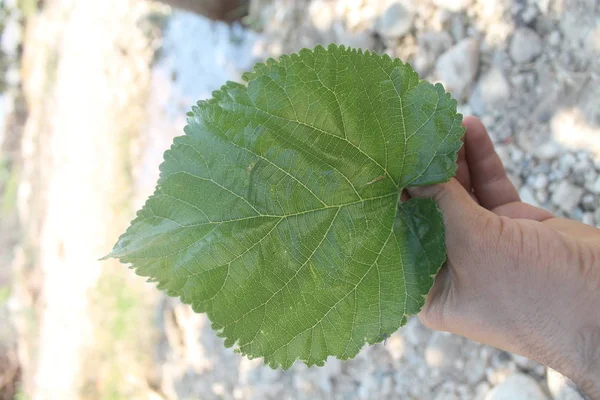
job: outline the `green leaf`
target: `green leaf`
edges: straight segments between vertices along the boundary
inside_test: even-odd
[[[270,366],[288,368],[299,358],[309,365],[322,365],[329,355],[344,359],[355,356],[365,343],[378,343],[405,323],[407,316],[419,312],[436,274],[446,258],[442,215],[433,201],[422,199],[399,202],[402,188],[446,181],[455,174],[457,153],[464,130],[455,103],[442,87],[420,80],[410,66],[387,56],[331,45],[268,61],[244,76],[247,85],[229,82],[209,100],[199,102],[189,115],[185,135],[177,138],[165,155],[157,188],[109,255],[131,264],[139,275],[147,276],[170,295],[179,297],[199,312],[206,312],[226,346],[236,345],[239,352],[250,357],[262,357]]]

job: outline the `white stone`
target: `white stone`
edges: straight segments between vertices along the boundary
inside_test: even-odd
[[[375,44],[375,39],[372,33],[368,31],[364,30],[356,30],[356,31],[344,29],[341,24],[335,24],[333,29],[336,35],[338,44],[341,44],[349,47],[365,49],[372,49]]]
[[[465,365],[463,372],[467,380],[471,384],[475,384],[479,382],[485,378],[485,373],[486,361],[480,357],[476,356],[468,359]]]
[[[477,39],[469,38],[461,41],[441,55],[437,61],[435,69],[437,77],[442,81],[448,91],[452,93],[453,97],[460,99],[462,98],[472,83],[478,71],[479,59],[479,43]]]
[[[559,160],[558,164],[558,168],[563,172],[566,174],[570,172],[570,171],[574,166],[577,161],[577,158],[571,153],[565,153]]]
[[[547,41],[550,46],[556,47],[560,44],[561,40],[561,36],[559,31],[557,30],[556,30],[552,32],[547,36]]]
[[[524,153],[520,148],[516,147],[514,147],[511,152],[511,158],[512,162],[516,164],[520,163],[523,159],[524,155]],[[491,124],[485,124],[489,126]]]
[[[485,398],[485,400],[548,400],[548,397],[544,393],[536,382],[530,377],[526,375],[517,373],[510,376],[502,383],[492,389]]]
[[[532,23],[538,15],[538,11],[536,7],[531,5],[526,7],[524,11],[521,13],[521,17],[524,23],[528,25]]]
[[[519,190],[519,194],[521,199],[524,203],[530,204],[537,207],[539,206],[539,204],[533,191],[530,187],[526,186],[524,186]]]
[[[465,38],[466,33],[466,19],[464,14],[454,14],[451,19],[450,26],[450,32],[452,36],[457,42]]]
[[[534,361],[522,356],[514,354],[512,354],[512,358],[515,363],[520,369],[528,371],[535,370],[540,364]]]
[[[490,387],[489,383],[484,381],[484,382],[479,383],[475,389],[475,394],[473,400],[484,400],[486,395],[490,392]]]
[[[477,115],[481,115],[500,106],[508,100],[510,96],[510,86],[506,77],[498,68],[492,68],[480,78],[474,91],[469,100],[469,104]]]
[[[509,53],[514,62],[521,64],[528,63],[536,59],[542,53],[542,42],[538,34],[530,28],[518,28],[515,32],[512,38],[509,49]]]
[[[414,61],[413,66],[418,73],[422,76],[426,75],[434,64],[438,56],[447,50],[452,46],[453,42],[452,38],[448,32],[427,32],[418,36],[417,39],[418,50]]]
[[[591,226],[595,226],[596,222],[595,220],[594,213],[590,212],[585,212],[582,217],[582,221],[583,223]]]
[[[454,382],[445,382],[440,388],[436,389],[436,394],[433,400],[460,400],[460,398],[456,392],[456,388],[454,386]]]
[[[524,87],[526,82],[526,78],[524,74],[515,74],[510,77],[510,80],[513,87],[520,88]]]
[[[584,195],[581,201],[581,205],[583,210],[588,211],[593,211],[599,208],[600,203],[597,198],[598,197],[593,194],[589,193]]]
[[[600,176],[598,176],[596,180],[594,182],[589,188],[589,190],[596,194],[600,194]]]
[[[399,361],[403,356],[405,352],[405,346],[406,346],[404,338],[399,335],[395,334],[387,339],[386,348],[391,357],[395,361]]]
[[[541,189],[546,188],[549,182],[548,178],[546,175],[540,174],[534,178],[532,186],[537,189]]]
[[[421,345],[429,340],[432,334],[430,330],[423,326],[417,317],[410,317],[407,323],[400,331],[401,334],[409,344],[416,347]]]
[[[495,386],[502,384],[506,380],[515,373],[517,372],[517,368],[514,362],[509,363],[502,366],[491,367],[486,368],[485,372],[486,378],[488,382]]]
[[[571,184],[570,182],[566,181],[561,181],[555,189],[552,194],[552,200],[554,204],[564,211],[569,212],[573,210],[577,205],[580,201],[584,193],[584,190]]]
[[[415,11],[413,7],[410,3],[397,1],[390,4],[384,12],[382,13],[377,22],[376,27],[377,32],[383,37],[392,39],[401,37],[410,31],[413,25],[415,15]]]
[[[547,14],[549,10],[550,2],[550,0],[535,0],[534,2],[536,3],[538,8],[542,14]]]
[[[328,31],[331,27],[335,19],[335,11],[332,3],[325,0],[313,0],[309,6],[308,11],[310,15],[312,23],[317,30],[324,32]]]
[[[535,196],[538,202],[538,204],[545,204],[548,200],[548,192],[544,189],[539,189],[535,191]]]
[[[433,2],[437,7],[453,12],[459,12],[464,10],[471,5],[472,1],[470,0],[434,0]]]
[[[551,369],[547,369],[547,384],[550,392],[555,400],[584,400],[582,396],[570,385],[568,380],[563,376],[559,373]]]
[[[434,332],[431,337],[425,351],[425,360],[428,366],[432,368],[451,368],[454,362],[460,355],[462,340],[457,336],[444,332]]]

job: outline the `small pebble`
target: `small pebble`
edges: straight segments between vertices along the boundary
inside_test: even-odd
[[[510,43],[509,53],[514,62],[521,64],[525,64],[533,61],[542,53],[542,42],[538,34],[533,30],[529,28],[520,28],[516,30]]]
[[[503,382],[492,389],[485,398],[485,400],[548,400],[548,398],[537,383],[530,376],[518,373],[510,376]]]

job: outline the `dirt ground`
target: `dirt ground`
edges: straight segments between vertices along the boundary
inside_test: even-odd
[[[532,361],[457,337],[425,329],[415,317],[384,344],[365,348],[356,359],[346,362],[330,359],[322,369],[296,365],[285,373],[264,367],[260,360],[248,360],[225,348],[205,317],[161,293],[123,266],[111,261],[99,262],[154,187],[162,154],[185,124],[185,113],[195,101],[206,97],[228,78],[234,80],[255,61],[319,44],[334,42],[385,52],[410,62],[426,80],[441,81],[458,97],[462,113],[479,115],[489,128],[523,200],[592,225],[600,226],[600,4],[594,0],[426,0],[417,2],[384,0],[254,0],[247,23],[250,29],[208,22],[200,17],[143,0],[45,0],[41,8],[30,15],[23,34],[22,89],[28,116],[18,143],[19,163],[13,226],[2,225],[3,232],[20,232],[2,249],[10,247],[12,288],[0,313],[9,310],[21,369],[20,398],[45,399],[405,399],[581,399],[557,374]]]
[[[19,332],[19,351],[23,368],[22,391],[32,398],[47,399],[106,398],[147,398],[152,372],[152,311],[158,294],[115,262],[98,262],[132,216],[132,170],[140,127],[145,119],[145,104],[148,89],[156,25],[151,19],[157,13],[147,3],[130,1],[87,2],[62,0],[44,2],[43,8],[29,19],[23,39],[24,49],[22,64],[23,90],[29,113],[22,140],[22,165],[18,201],[20,221],[24,231],[23,240],[15,252],[15,324]]]

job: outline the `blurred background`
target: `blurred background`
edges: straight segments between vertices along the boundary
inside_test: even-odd
[[[385,399],[576,400],[582,398],[557,374],[529,360],[450,335],[426,330],[415,317],[383,344],[367,347],[352,361],[329,360],[324,367],[308,369],[302,363],[285,372],[263,367],[260,359],[250,361],[225,348],[202,315],[167,297],[115,261],[100,262],[154,186],[162,154],[174,136],[182,134],[187,109],[228,80],[236,80],[257,61],[320,44],[334,42],[377,51],[410,62],[423,78],[442,82],[459,101],[461,113],[479,115],[491,131],[499,152],[523,200],[561,215],[598,226],[600,221],[600,5],[597,0],[169,0],[163,2],[138,0],[0,0],[0,399]]]

